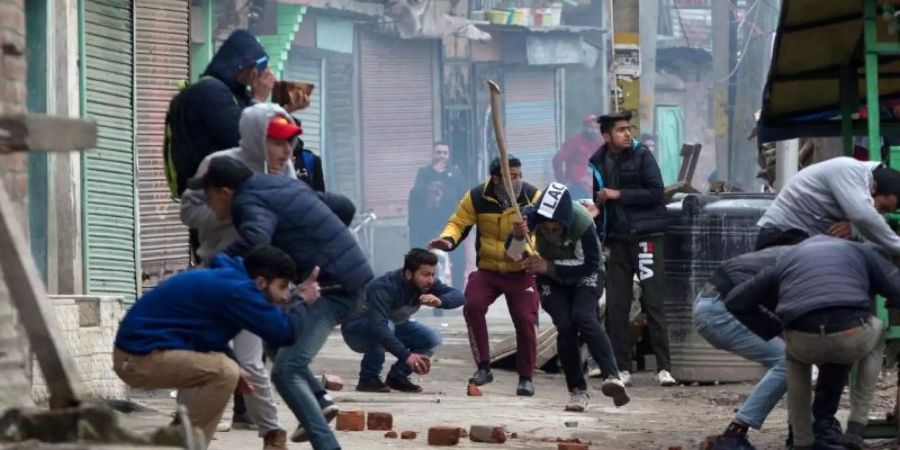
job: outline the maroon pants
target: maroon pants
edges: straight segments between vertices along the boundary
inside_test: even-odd
[[[534,276],[524,272],[502,273],[479,269],[470,275],[465,292],[466,303],[463,309],[464,316],[467,324],[470,343],[476,363],[488,362],[490,358],[490,347],[486,319],[489,306],[501,295],[505,296],[512,321],[516,331],[517,350],[516,359],[517,371],[520,376],[532,377],[536,356],[536,333],[535,326],[539,305],[539,299]]]

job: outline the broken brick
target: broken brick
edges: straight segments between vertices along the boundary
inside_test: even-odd
[[[365,411],[343,411],[338,413],[336,424],[336,429],[339,431],[361,431],[365,430]]]
[[[505,442],[507,438],[505,430],[503,427],[496,427],[480,425],[471,425],[469,432],[470,441],[484,443],[495,443],[500,444]]]
[[[682,450],[682,447],[680,446],[672,446],[668,447],[668,450]]]
[[[417,437],[417,433],[413,431],[404,431],[400,434],[402,439],[410,440],[414,439]]]
[[[482,393],[478,387],[474,382],[470,381],[467,388],[467,395],[470,396],[482,396]]]
[[[465,438],[469,437],[469,435],[468,431],[464,428],[460,428],[460,438]]]
[[[519,438],[518,437],[518,434],[515,432],[514,432],[510,434],[510,438],[515,439]]]
[[[437,426],[435,427],[431,427],[428,431],[428,445],[437,446],[453,446],[459,444],[460,434],[460,428],[456,427],[442,426]]]
[[[589,445],[580,443],[574,443],[562,442],[558,443],[557,450],[589,450]]]
[[[326,374],[321,376],[320,382],[324,389],[331,391],[341,391],[344,386],[344,380],[340,376],[334,375],[330,375]]]
[[[387,431],[384,436],[386,438],[392,439],[396,439],[398,436],[398,434],[394,431]]]
[[[391,413],[379,412],[370,412],[367,416],[367,426],[368,430],[379,431],[385,431],[393,429],[393,419]]]

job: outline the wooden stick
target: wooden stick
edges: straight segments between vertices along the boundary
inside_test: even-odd
[[[502,182],[509,198],[513,206],[518,220],[523,220],[523,218],[511,180],[509,161],[509,154],[506,146],[504,133],[501,119],[500,100],[501,92],[499,86],[492,80],[487,80],[490,91],[490,98],[492,118],[498,148]],[[533,252],[528,231],[526,230],[525,240],[527,248]]]
[[[16,218],[17,214],[4,186],[0,183],[0,265],[9,293],[11,301],[25,330],[48,386],[51,408],[76,406],[84,390],[75,362],[65,345],[65,340],[57,325],[46,291],[30,253],[22,225]]]

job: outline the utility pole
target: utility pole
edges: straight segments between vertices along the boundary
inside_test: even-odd
[[[606,0],[612,5],[611,24],[613,31],[612,37],[614,53],[614,60],[610,62],[614,72],[611,83],[615,83],[615,94],[611,100],[611,111],[628,111],[637,112],[640,108],[640,73],[639,66],[641,58],[639,43],[639,0]]]
[[[640,6],[639,40],[641,61],[640,78],[640,127],[643,133],[655,133],[655,105],[656,57],[658,30],[659,0],[644,0]]]
[[[731,50],[731,29],[732,15],[729,9],[729,2],[722,0],[711,0],[713,51],[712,59],[714,86],[715,145],[716,157],[716,168],[719,180],[727,181],[730,177],[729,169],[730,121],[728,111],[730,101],[729,94],[729,83],[732,57]]]

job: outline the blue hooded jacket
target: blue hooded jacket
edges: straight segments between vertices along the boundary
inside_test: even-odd
[[[321,271],[318,280],[323,286],[340,285],[346,293],[359,292],[374,276],[373,271],[358,243],[338,214],[346,217],[352,204],[345,197],[330,195],[322,198],[305,183],[285,177],[262,174],[254,174],[237,186],[232,202],[232,222],[238,232],[238,238],[225,252],[232,255],[241,255],[257,245],[271,244],[288,253],[296,263],[302,280],[318,265]]]
[[[200,79],[190,85],[185,93],[184,107],[187,120],[187,132],[195,152],[202,157],[217,151],[239,146],[240,135],[238,126],[242,110],[251,104],[251,95],[247,87],[237,81],[237,73],[266,55],[264,48],[252,34],[245,30],[236,30],[227,39],[213,57]]]
[[[160,350],[185,350],[201,352],[227,352],[229,343],[243,328],[257,335],[273,347],[293,344],[294,330],[291,319],[274,305],[270,304],[244,269],[242,258],[233,258],[220,254],[213,258],[209,268],[184,272],[171,277],[140,298],[126,314],[121,323],[115,341],[115,347],[128,353],[141,355]]]

